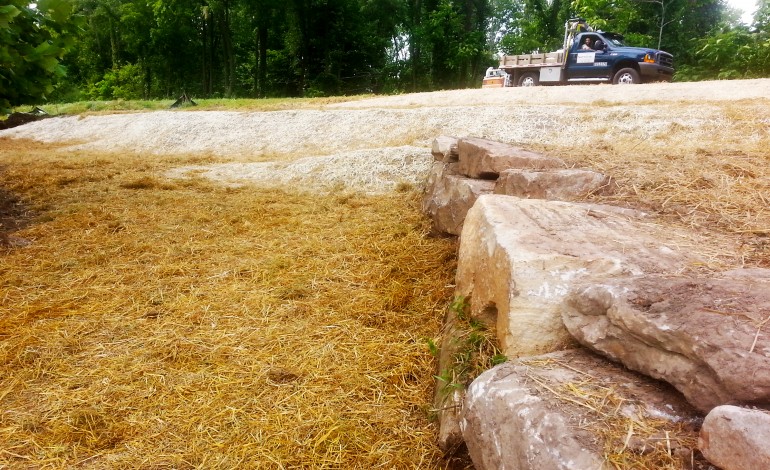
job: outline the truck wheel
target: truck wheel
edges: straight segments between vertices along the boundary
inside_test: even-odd
[[[518,83],[519,87],[530,87],[539,85],[539,78],[537,74],[529,72],[531,73],[526,73],[521,76]]]
[[[635,69],[631,68],[623,68],[616,73],[613,79],[613,84],[637,84],[641,82],[639,74]]]

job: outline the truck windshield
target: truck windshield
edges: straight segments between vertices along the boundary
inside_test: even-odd
[[[619,47],[625,47],[626,45],[623,41],[624,37],[623,36],[619,34],[609,33],[605,33],[604,35],[607,40],[614,46]]]

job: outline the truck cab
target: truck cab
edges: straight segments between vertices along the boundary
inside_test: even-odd
[[[657,81],[671,81],[673,76],[673,58],[671,54],[653,49],[634,47],[627,46],[623,41],[623,36],[615,33],[593,31],[576,34],[572,42],[565,66],[565,81],[607,82],[611,81],[617,84],[624,84]]]

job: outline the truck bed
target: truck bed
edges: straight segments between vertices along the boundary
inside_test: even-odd
[[[500,65],[501,68],[515,67],[552,66],[562,65],[564,58],[564,52],[549,52],[551,53],[511,55],[504,55],[501,60]]]

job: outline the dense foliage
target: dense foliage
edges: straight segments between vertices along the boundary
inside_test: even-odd
[[[710,34],[695,40],[695,60],[681,68],[679,73],[692,80],[711,79],[724,79],[770,77],[770,3],[766,0],[759,0],[759,7],[755,15],[752,27],[725,23],[712,30]]]
[[[26,103],[34,104],[53,92],[55,79],[64,76],[65,70],[60,61],[67,49],[73,45],[75,39],[69,33],[72,26],[70,19],[73,5],[69,0],[40,0],[33,9],[28,2],[23,0],[7,0],[0,4],[0,114],[8,111],[11,106]]]
[[[93,98],[170,97],[186,92],[195,96],[315,96],[473,86],[490,60],[486,29],[491,14],[489,0],[468,0],[461,2],[446,0],[259,0],[149,0],[142,2],[127,0],[76,0],[79,12],[88,18],[76,48],[68,58],[71,86]]]
[[[753,25],[743,25],[722,0],[284,0],[40,0],[34,9],[27,0],[6,0],[0,7],[0,89],[4,103],[31,102],[50,95],[54,80],[68,70],[67,80],[61,81],[54,96],[57,100],[100,99],[173,98],[183,93],[197,97],[316,96],[417,91],[478,86],[485,68],[496,63],[495,54],[553,50],[561,44],[565,19],[581,15],[597,28],[621,32],[632,45],[658,47],[675,54],[678,80],[769,76],[770,72],[770,7],[762,0]],[[74,18],[85,18],[74,40],[67,33],[71,28],[69,4],[74,4]]]

